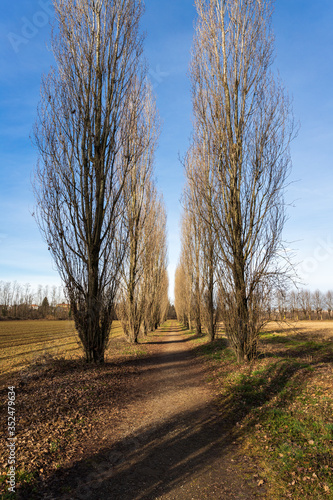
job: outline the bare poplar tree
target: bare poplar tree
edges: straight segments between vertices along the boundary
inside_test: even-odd
[[[35,189],[37,201],[37,220],[67,290],[76,327],[88,362],[102,363],[110,332],[120,267],[124,256],[127,240],[127,229],[124,225],[124,184],[135,163],[135,153],[131,149],[130,139],[133,129],[132,103],[136,101],[146,75],[141,61],[142,41],[139,31],[139,23],[143,8],[141,0],[54,0],[56,22],[52,36],[52,47],[56,65],[42,81],[41,96],[34,136],[40,157],[36,172]]]
[[[201,254],[202,225],[200,219],[196,216],[195,207],[193,201],[193,194],[189,186],[185,186],[183,193],[183,214],[181,226],[181,260],[184,270],[186,276],[185,281],[187,289],[186,293],[187,301],[187,313],[189,325],[195,325],[196,333],[201,334],[202,285]]]
[[[128,151],[134,158],[134,165],[129,174],[124,185],[125,211],[124,216],[128,239],[127,249],[122,266],[121,295],[118,311],[126,338],[136,344],[144,315],[146,297],[143,290],[144,284],[145,251],[147,243],[145,235],[145,228],[149,222],[150,212],[153,208],[153,201],[156,196],[152,178],[154,157],[159,131],[159,126],[155,102],[149,83],[145,81],[140,81],[142,88],[134,94],[135,99],[130,108],[132,124],[132,130],[128,140]]]
[[[289,294],[289,308],[291,315],[291,319],[296,320],[298,320],[299,297],[299,295],[298,291],[292,290]]]
[[[324,298],[323,294],[318,289],[314,291],[312,295],[312,301],[314,309],[316,312],[317,320],[322,319],[322,312],[323,308]]]
[[[166,231],[166,215],[163,200],[155,195],[151,198],[149,218],[145,227],[144,262],[144,286],[143,291],[145,299],[144,324],[144,334],[153,331],[165,320],[169,301],[168,296],[167,254]]]
[[[160,291],[159,311],[158,324],[155,322],[156,327],[162,324],[168,319],[169,307],[170,304],[168,292],[169,292],[169,281],[166,263],[166,259],[165,264],[161,273],[161,278],[159,287]]]
[[[202,314],[202,271],[201,246],[200,244],[203,237],[203,233],[202,231],[203,227],[200,219],[194,215],[195,213],[192,207],[192,201],[190,197],[188,201],[189,205],[188,207],[189,229],[191,233],[191,238],[189,241],[189,249],[191,256],[190,260],[192,267],[193,304],[193,313],[195,324],[196,332],[199,336],[202,332],[201,316]]]
[[[185,308],[183,304],[184,300],[183,299],[181,283],[183,282],[182,278],[183,270],[179,262],[175,270],[174,297],[175,297],[174,302],[177,320],[184,325],[186,324]]]
[[[285,204],[283,195],[290,166],[289,144],[295,131],[291,116],[290,103],[280,82],[275,78],[270,70],[273,59],[273,35],[271,27],[272,0],[196,0],[198,16],[192,56],[191,73],[196,136],[205,141],[209,157],[211,194],[212,226],[216,237],[222,312],[227,334],[239,361],[249,360],[256,356],[257,341],[270,291],[278,282],[280,287],[289,270],[280,258],[283,252],[282,231],[285,220]]]
[[[200,228],[199,244],[200,262],[199,268],[200,272],[201,287],[200,291],[201,301],[202,318],[211,341],[215,339],[217,315],[216,286],[216,255],[217,251],[216,240],[213,228],[212,198],[211,179],[211,171],[210,158],[207,149],[207,145],[206,136],[200,137],[200,129],[196,128],[193,143],[186,156],[185,161],[185,172],[186,178],[185,195],[190,201],[192,216],[195,223],[194,228]]]
[[[193,238],[190,214],[185,210],[182,215],[181,228],[181,253],[178,266],[176,273],[175,290],[175,301],[176,311],[184,318],[182,322],[187,328],[191,330],[195,324],[194,301],[194,268],[193,253],[191,248],[192,244],[192,236]]]
[[[9,307],[11,306],[12,298],[12,287],[11,282],[8,282],[0,281],[0,299],[1,311],[0,311],[2,316],[7,316],[8,314]]]
[[[311,304],[311,292],[308,290],[301,289],[299,292],[299,298],[300,306],[302,310],[304,315],[304,319],[308,319],[311,320],[312,305]]]
[[[327,308],[328,316],[329,320],[331,318],[331,314],[333,309],[333,291],[331,290],[329,290],[325,295],[325,299],[324,297],[326,308]]]
[[[190,323],[191,319],[188,304],[189,300],[187,296],[188,288],[186,285],[187,279],[187,275],[181,254],[180,260],[177,266],[175,274],[175,284],[174,288],[175,302],[175,307],[178,321],[184,325],[188,330],[190,327]]]
[[[203,233],[201,246],[202,256],[202,268],[203,298],[202,303],[203,319],[210,341],[214,341],[215,337],[217,325],[218,313],[216,293],[216,252],[215,254],[216,247],[216,239],[211,225],[206,223],[203,227]]]
[[[197,218],[192,205],[193,200],[189,189],[185,189],[184,194],[184,208],[181,225],[181,254],[175,277],[175,304],[178,320],[182,322],[187,328],[191,329],[195,327],[197,335],[202,331],[201,317],[202,307],[202,274],[201,241],[202,235],[201,228],[201,221]]]

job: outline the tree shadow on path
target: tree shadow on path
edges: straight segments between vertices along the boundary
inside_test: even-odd
[[[189,412],[185,412],[154,426],[143,429],[115,443],[112,447],[103,449],[98,453],[57,474],[58,479],[45,485],[47,490],[53,494],[53,498],[72,499],[98,499],[145,500],[154,499],[176,489],[189,482],[197,482],[197,499],[213,497],[204,495],[204,489],[215,484],[217,496],[213,498],[239,498],[250,499],[255,498],[256,483],[249,484],[239,472],[235,454],[237,446],[233,444],[240,432],[231,426],[229,419],[223,419],[216,409],[216,401]],[[69,495],[63,493],[70,489]],[[218,495],[222,492],[224,496]]]
[[[40,494],[26,496],[23,491],[18,498],[27,499],[36,498],[70,500],[99,500],[108,499],[131,500],[151,500],[159,498],[187,500],[218,499],[252,499],[262,497],[264,490],[259,488],[253,476],[254,464],[246,462],[246,458],[237,455],[238,448],[237,441],[245,433],[241,423],[252,410],[261,406],[283,391],[285,386],[295,380],[294,388],[297,392],[296,367],[291,368],[280,364],[263,376],[258,387],[248,385],[242,380],[223,396],[216,397],[188,411],[179,412],[169,417],[159,418],[157,425],[140,426],[135,432],[112,443],[71,466],[58,471],[44,485],[40,485]],[[151,364],[150,370],[165,369],[163,364],[170,363],[174,370],[179,361],[180,377],[186,373],[186,358],[192,365],[200,362],[189,351],[183,350],[151,357],[142,360],[147,369],[147,363]],[[138,405],[134,425],[140,421],[140,399]],[[171,377],[167,385],[172,385]]]

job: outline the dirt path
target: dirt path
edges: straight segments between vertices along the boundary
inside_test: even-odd
[[[60,498],[64,500],[86,499],[153,500],[252,499],[262,497],[263,491],[257,484],[254,467],[238,454],[238,445],[234,442],[235,434],[230,432],[230,423],[224,421],[216,405],[215,396],[207,385],[208,365],[198,360],[192,352],[193,346],[189,336],[182,333],[175,321],[168,332],[158,332],[149,343],[150,357],[135,362],[139,371],[132,388],[130,400],[117,422],[109,422],[106,415],[100,431],[104,438],[94,453],[90,452],[86,459],[76,464],[65,473],[61,485],[57,485],[57,493],[52,487],[43,498],[47,499]]]

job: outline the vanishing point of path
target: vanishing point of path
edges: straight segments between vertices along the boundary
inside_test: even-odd
[[[223,420],[222,412],[216,404],[215,395],[207,383],[209,372],[208,364],[198,359],[192,351],[195,346],[191,336],[184,334],[176,321],[172,322],[169,331],[161,329],[150,339],[149,348],[150,356],[133,362],[138,370],[132,387],[130,401],[122,410],[120,418],[114,423],[106,418],[100,433],[106,434],[99,451],[72,468],[67,483],[73,485],[70,494],[55,495],[47,498],[97,500],[158,500],[250,499],[263,498],[264,491],[257,485],[254,466],[239,453],[239,447],[230,431],[231,424]]]

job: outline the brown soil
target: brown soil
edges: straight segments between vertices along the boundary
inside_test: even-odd
[[[242,438],[238,430],[237,414],[227,420],[218,405],[217,395],[207,382],[210,364],[195,356],[195,343],[192,336],[183,333],[177,323],[173,322],[169,332],[158,331],[146,345],[150,354],[142,358],[124,361],[127,383],[119,386],[121,403],[113,399],[113,394],[108,398],[100,394],[101,405],[94,408],[87,421],[92,422],[80,442],[75,441],[76,450],[71,459],[63,461],[60,469],[40,478],[35,492],[22,490],[18,498],[34,498],[70,500],[101,500],[105,499],[134,500],[153,500],[252,499],[265,497],[265,486],[254,463],[241,453]]]

